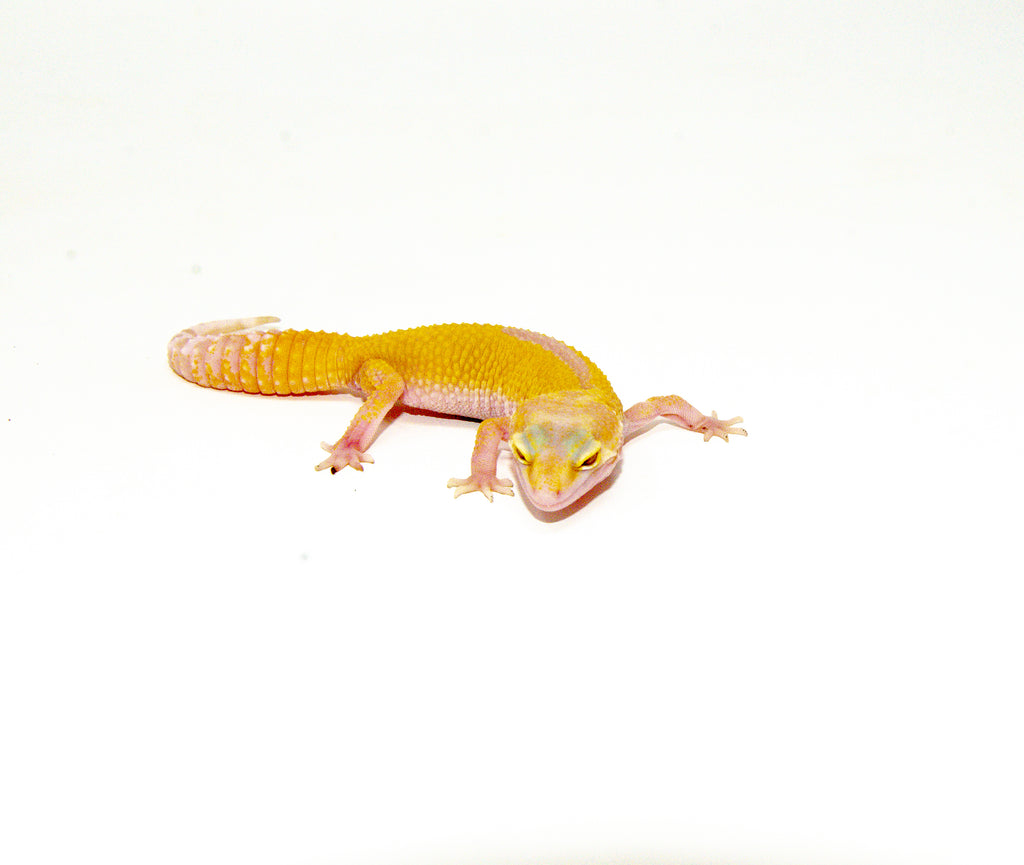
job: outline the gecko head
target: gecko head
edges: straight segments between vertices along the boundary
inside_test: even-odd
[[[557,511],[569,505],[609,475],[618,458],[623,438],[621,415],[587,391],[572,391],[542,396],[522,402],[514,415],[508,440],[514,459],[514,466],[520,490],[540,511]]]

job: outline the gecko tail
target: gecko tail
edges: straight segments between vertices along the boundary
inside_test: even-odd
[[[184,379],[203,387],[265,395],[290,395],[337,392],[340,386],[336,360],[340,349],[347,337],[332,333],[288,330],[284,331],[265,326],[280,321],[276,316],[261,316],[205,322],[185,329],[172,337],[167,347],[168,364],[172,370]]]
[[[255,366],[261,343],[269,338],[271,351],[273,346],[273,338],[279,332],[275,329],[259,329],[264,325],[280,321],[276,316],[259,316],[255,317],[219,320],[202,323],[184,329],[172,337],[167,346],[167,360],[172,370],[186,380],[204,387],[260,393]]]

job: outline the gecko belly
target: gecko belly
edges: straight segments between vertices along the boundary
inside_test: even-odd
[[[452,384],[408,381],[400,401],[401,405],[443,414],[479,419],[507,416],[515,411],[517,403],[498,392],[489,392],[482,389],[463,388]]]

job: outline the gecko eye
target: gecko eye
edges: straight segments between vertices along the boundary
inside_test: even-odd
[[[597,466],[600,455],[600,449],[596,449],[588,455],[581,461],[577,463],[577,469],[584,470],[591,469]]]
[[[515,440],[510,440],[509,444],[513,455],[517,461],[525,465],[530,464],[530,457],[520,446]]]

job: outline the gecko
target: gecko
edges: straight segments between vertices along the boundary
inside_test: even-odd
[[[437,413],[480,420],[470,461],[470,476],[447,481],[455,496],[477,491],[493,502],[493,494],[513,495],[513,480],[497,476],[499,450],[507,445],[520,490],[537,511],[554,512],[567,507],[608,477],[619,460],[625,440],[663,418],[703,435],[705,441],[748,433],[735,425],[743,418],[719,419],[716,412],[706,416],[676,394],[651,398],[625,409],[605,375],[590,359],[566,343],[526,329],[484,324],[437,324],[365,336],[266,327],[280,320],[274,316],[262,316],[207,322],[182,330],[168,342],[168,365],[182,378],[204,387],[267,395],[354,393],[364,400],[342,437],[333,444],[320,444],[329,455],[314,468],[334,472],[349,467],[360,471],[374,460],[367,451],[387,413],[396,405]]]

